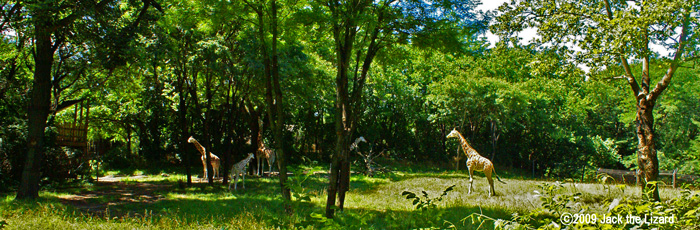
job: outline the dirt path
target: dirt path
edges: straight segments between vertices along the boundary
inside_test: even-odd
[[[104,177],[100,178],[98,183],[96,183],[93,190],[84,190],[75,194],[58,196],[62,203],[72,206],[80,210],[90,214],[96,214],[103,217],[108,209],[113,206],[118,206],[131,203],[152,203],[164,199],[164,196],[160,194],[162,191],[171,190],[173,186],[172,184],[162,184],[146,182],[121,182],[125,179],[134,180],[141,178],[145,178],[147,176],[136,176],[132,177]],[[110,210],[110,216],[120,215],[117,210]]]

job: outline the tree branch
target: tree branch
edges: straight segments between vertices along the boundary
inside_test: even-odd
[[[685,51],[686,42],[690,21],[689,22],[690,14],[689,10],[687,7],[683,17],[683,22],[677,50],[671,63],[666,73],[663,78],[659,81],[655,87],[648,96],[648,100],[654,102],[668,86],[675,72],[680,64],[681,59],[684,51]]]
[[[633,75],[631,68],[626,58],[622,56],[625,54],[621,51],[620,50],[619,58],[625,72],[625,77],[627,80],[636,98],[638,96],[640,92],[640,87]],[[610,2],[609,0],[605,0],[605,6],[607,15],[609,20],[613,20],[613,14],[611,9]]]

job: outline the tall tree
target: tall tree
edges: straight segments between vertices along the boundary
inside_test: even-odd
[[[52,82],[52,68],[54,64],[54,54],[57,48],[68,42],[77,42],[69,40],[77,22],[85,23],[95,27],[99,27],[99,21],[111,16],[111,20],[117,20],[125,14],[110,12],[120,10],[120,9],[111,5],[112,1],[104,0],[99,2],[67,1],[28,1],[15,3],[22,5],[28,12],[32,21],[34,44],[33,50],[34,54],[34,78],[28,110],[29,131],[28,140],[28,150],[22,174],[22,179],[17,194],[17,199],[32,199],[38,197],[39,183],[41,176],[41,162],[44,155],[44,131],[51,108],[51,92],[56,82]],[[141,22],[147,20],[148,9],[152,7],[161,8],[154,0],[143,0],[141,7],[128,9],[139,13],[137,18],[127,25],[103,37],[98,37],[96,43],[101,44],[100,39],[118,34],[128,39],[119,41],[127,41],[134,37],[135,32]],[[115,48],[106,51],[107,67],[112,68],[119,64],[123,64],[124,60],[121,50],[126,48],[126,44],[107,44],[105,48]]]
[[[333,155],[326,207],[326,216],[332,219],[337,200],[337,208],[343,210],[346,193],[349,189],[350,173],[350,162],[348,156],[350,139],[357,128],[357,122],[363,111],[362,100],[363,90],[373,62],[380,50],[398,43],[409,42],[418,45],[445,45],[437,48],[446,48],[455,51],[462,50],[463,41],[467,35],[482,30],[484,25],[473,11],[478,2],[472,1],[426,1],[408,0],[404,1],[390,0],[373,1],[369,0],[346,0],[344,1],[323,1],[320,8],[312,8],[321,12],[322,28],[329,28],[333,36],[335,56],[333,60],[336,68],[335,126],[336,136],[335,154]]]
[[[284,97],[280,83],[279,53],[278,46],[280,35],[278,25],[279,20],[278,15],[278,7],[277,0],[266,1],[266,0],[254,2],[251,0],[243,0],[253,11],[257,18],[258,37],[260,45],[261,57],[263,61],[265,93],[265,101],[269,120],[272,127],[274,138],[274,146],[277,157],[277,162],[279,170],[279,179],[282,196],[286,201],[291,200],[291,191],[286,185],[287,181],[286,156],[284,149],[285,142],[284,137],[283,130],[285,123]],[[269,49],[267,39],[269,33],[271,36]],[[265,19],[270,19],[267,23]]]
[[[502,13],[493,26],[494,31],[505,39],[527,27],[536,28],[540,38],[534,41],[537,45],[544,46],[566,47],[572,45],[578,46],[582,50],[564,49],[567,54],[574,55],[576,59],[595,69],[604,68],[618,69],[616,78],[626,80],[635,102],[636,116],[635,123],[636,127],[638,163],[642,174],[642,188],[652,189],[651,199],[659,200],[658,187],[649,182],[658,181],[659,165],[655,144],[656,142],[653,112],[656,102],[671,82],[675,72],[685,63],[698,58],[697,53],[700,49],[700,22],[697,15],[700,5],[697,0],[685,1],[686,0],[614,1],[609,0],[595,1],[569,0],[562,1],[513,1],[498,8]],[[654,44],[660,44],[672,53],[667,57],[658,55],[649,47]],[[665,68],[664,74],[660,76],[650,76],[650,68]],[[634,72],[630,62],[642,64],[641,72]],[[661,65],[652,66],[651,61],[656,58],[661,59]]]

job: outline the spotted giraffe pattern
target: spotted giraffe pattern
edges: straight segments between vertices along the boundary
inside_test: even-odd
[[[206,155],[205,157],[206,150],[197,140],[192,137],[188,138],[188,142],[194,144],[195,146],[202,156],[200,157],[203,165],[203,173],[204,177],[202,178],[208,178],[208,175],[206,161]],[[215,178],[219,178],[220,158],[214,154],[210,152],[209,151],[211,164],[214,172],[213,177]]]
[[[276,154],[274,150],[270,148],[269,148],[263,143],[260,144],[261,147],[256,151],[257,159],[257,175],[262,175],[264,174],[264,170],[263,168],[261,173],[261,163],[264,168],[264,162],[262,162],[262,160],[266,160],[269,167],[269,175],[272,175],[272,166],[274,163],[276,159]]]
[[[488,159],[482,156],[468,144],[465,138],[454,128],[447,136],[447,138],[459,138],[463,151],[468,158],[466,164],[468,168],[469,172],[470,179],[469,194],[471,194],[473,185],[473,171],[483,171],[489,183],[490,187],[489,196],[495,196],[496,194],[492,177],[492,172],[494,176],[495,175],[498,181],[505,184],[496,173],[492,162]]]
[[[254,158],[254,154],[249,152],[248,157],[233,165],[232,166],[230,171],[231,171],[230,177],[234,178],[234,190],[237,190],[237,184],[239,177],[240,174],[242,174],[243,180],[243,189],[245,189],[245,178],[246,170],[247,166],[250,161],[250,160]],[[229,190],[231,190],[231,184],[229,184]]]

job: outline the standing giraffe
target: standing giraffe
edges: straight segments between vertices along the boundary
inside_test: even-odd
[[[231,170],[230,177],[234,177],[234,190],[237,190],[237,184],[239,177],[240,174],[244,175],[243,176],[243,189],[245,189],[245,180],[246,168],[249,162],[253,157],[254,159],[254,154],[249,152],[248,157],[233,165],[232,164]],[[229,190],[231,190],[231,184],[229,184]]]
[[[492,163],[490,160],[482,156],[468,144],[465,138],[455,129],[454,129],[445,137],[450,138],[457,138],[461,141],[462,148],[465,154],[468,158],[466,164],[468,168],[469,172],[470,179],[469,194],[471,194],[473,185],[473,181],[472,176],[474,170],[479,171],[483,171],[490,185],[489,196],[495,196],[496,194],[492,177],[491,176],[492,172],[500,182],[505,184],[496,173]]]
[[[256,174],[259,175],[264,175],[264,170],[263,168],[261,173],[261,162],[263,159],[266,160],[269,167],[269,175],[271,176],[272,169],[272,164],[275,162],[276,158],[276,154],[274,150],[269,148],[265,146],[264,142],[260,141],[260,148],[256,151],[257,157],[257,170]],[[262,162],[262,166],[264,166],[264,162]]]
[[[203,166],[203,172],[204,178],[208,178],[207,166],[206,161],[206,155],[205,157],[206,150],[198,141],[191,136],[188,140],[188,142],[194,144],[197,149],[201,154],[201,158]],[[219,177],[219,173],[220,159],[219,157],[210,152],[209,151],[211,163],[214,172],[213,177],[217,178]]]

